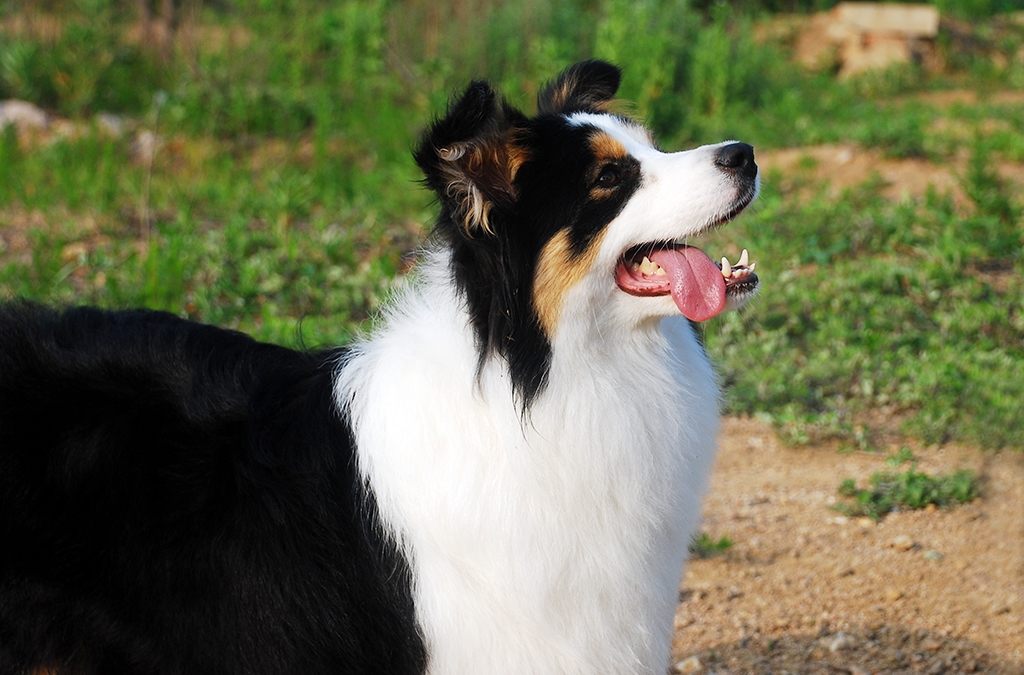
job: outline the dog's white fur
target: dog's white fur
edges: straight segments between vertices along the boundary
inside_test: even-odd
[[[672,621],[686,548],[696,528],[716,441],[719,400],[715,376],[699,343],[669,297],[633,297],[616,288],[613,269],[628,246],[655,240],[674,240],[696,235],[721,218],[736,201],[736,188],[712,163],[717,145],[669,155],[658,151],[641,128],[608,114],[576,114],[570,119],[606,130],[642,162],[643,184],[607,228],[591,268],[565,294],[554,336],[548,385],[524,416],[512,397],[506,362],[494,356],[477,371],[477,348],[465,306],[453,284],[445,250],[431,250],[370,339],[355,346],[337,380],[337,399],[352,415],[360,472],[373,486],[383,521],[411,561],[417,617],[430,655],[429,674],[662,673],[668,663]]]

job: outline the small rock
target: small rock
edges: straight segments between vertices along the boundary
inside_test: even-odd
[[[891,545],[898,550],[903,551],[909,550],[915,546],[915,543],[911,537],[907,535],[897,535],[892,541]]]
[[[934,662],[925,671],[925,675],[941,675],[946,672],[947,668],[946,664],[940,659],[939,659]]]
[[[41,109],[29,102],[11,99],[0,103],[0,129],[13,124],[19,129],[42,129],[48,125],[48,115]]]
[[[938,651],[943,646],[940,642],[932,638],[928,638],[923,640],[921,644],[922,648],[929,651]]]
[[[868,671],[858,666],[849,666],[848,669],[850,675],[871,675]]]
[[[674,628],[679,629],[686,628],[694,623],[694,618],[687,616],[682,616],[678,615],[674,617]]]
[[[831,641],[828,648],[831,653],[835,653],[842,650],[848,649],[854,646],[853,641],[844,632],[840,631]]]
[[[88,247],[82,242],[74,242],[64,246],[61,251],[61,258],[64,263],[71,263],[84,258],[88,255]]]
[[[937,561],[942,560],[945,556],[940,552],[934,549],[926,551],[923,555],[923,557],[929,560],[933,561]]]
[[[131,151],[132,159],[137,163],[146,165],[152,162],[156,153],[163,141],[154,133],[148,130],[144,130],[139,132],[131,146]]]
[[[695,673],[700,671],[703,667],[703,665],[697,656],[693,655],[675,664],[674,669],[676,673]]]
[[[126,123],[124,118],[120,116],[111,113],[101,112],[96,117],[96,123],[98,128],[106,134],[117,137],[121,136],[125,131]]]
[[[890,602],[895,602],[903,597],[903,593],[896,589],[892,588],[888,588],[885,592],[885,598]]]
[[[1011,610],[1010,606],[1005,601],[997,600],[990,605],[990,614],[994,616],[1009,613]]]
[[[875,528],[876,524],[874,520],[868,517],[861,517],[857,519],[856,524],[863,529],[868,530]]]
[[[855,575],[855,569],[849,565],[841,564],[836,567],[835,571],[835,575],[840,578]]]

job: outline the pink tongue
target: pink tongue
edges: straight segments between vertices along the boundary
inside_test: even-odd
[[[712,318],[724,309],[726,287],[722,272],[702,250],[692,247],[683,247],[676,249],[662,249],[654,251],[649,257],[666,271],[670,279],[672,296],[679,309],[688,319],[699,322]]]

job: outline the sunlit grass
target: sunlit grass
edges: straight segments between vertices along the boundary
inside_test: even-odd
[[[479,15],[455,17],[445,8],[434,26],[427,3],[365,0],[326,5],[298,0],[238,5],[237,13],[206,9],[192,28],[206,40],[181,45],[168,65],[130,41],[126,15],[108,12],[87,22],[83,6],[112,7],[107,0],[83,0],[61,18],[70,28],[57,39],[0,33],[0,96],[31,99],[72,125],[25,138],[10,128],[0,135],[0,294],[49,302],[154,307],[297,347],[347,341],[376,309],[406,254],[422,243],[432,208],[408,153],[420,129],[471,76],[488,76],[528,111],[537,87],[574,59],[613,56],[625,67],[624,93],[637,100],[633,111],[652,125],[668,150],[737,137],[763,148],[842,142],[875,149],[887,157],[956,164],[965,205],[942,193],[899,203],[886,200],[876,179],[838,195],[812,184],[766,177],[763,197],[753,210],[707,244],[708,251],[748,246],[762,274],[763,292],[748,310],[706,324],[707,346],[723,373],[727,411],[767,416],[795,443],[827,436],[869,446],[864,413],[883,410],[907,432],[932,442],[967,440],[986,446],[1024,447],[1024,311],[1022,198],[997,167],[1024,160],[1024,108],[1015,69],[993,67],[995,53],[1011,64],[1024,37],[1000,27],[1000,41],[974,53],[947,54],[953,68],[937,76],[909,66],[841,83],[829,73],[805,73],[788,62],[786,44],[754,39],[755,19],[718,10],[705,17],[675,1],[488,4]],[[151,162],[138,148],[138,133],[149,130],[161,138]],[[113,134],[96,121],[96,112],[119,113],[124,130]],[[939,104],[929,95],[951,89],[970,92],[955,103]]]

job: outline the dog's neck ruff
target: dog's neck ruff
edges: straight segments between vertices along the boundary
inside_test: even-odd
[[[369,341],[356,345],[339,374],[337,393],[340,405],[351,413],[360,472],[373,487],[385,527],[399,543],[412,565],[417,619],[428,648],[431,675],[495,673],[660,673],[665,668],[681,563],[697,517],[716,437],[718,402],[713,373],[689,326],[681,317],[639,326],[581,312],[554,335],[548,383],[524,416],[512,392],[508,362],[494,353],[478,369],[477,346],[466,304],[451,278],[446,252],[431,252]],[[588,293],[584,283],[569,293]]]

